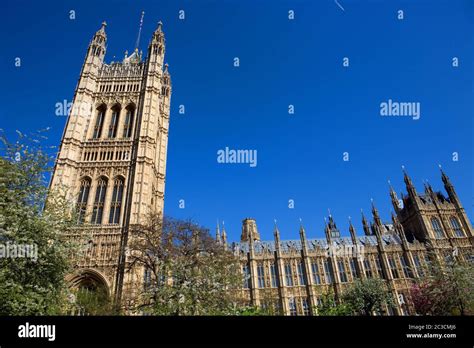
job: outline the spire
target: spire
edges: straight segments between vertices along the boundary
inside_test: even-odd
[[[228,245],[227,244],[227,236],[225,228],[225,223],[226,222],[222,221],[222,232],[221,239],[224,246]]]
[[[221,237],[219,222],[218,218],[217,220],[216,231],[216,241],[220,244],[222,242]]]
[[[443,170],[441,165],[440,164],[438,165],[441,173],[442,180],[445,186],[452,186],[452,185],[449,178],[445,173]]]
[[[402,241],[402,242],[406,243],[407,242],[406,235],[405,235],[403,227],[400,222],[396,214],[395,215],[393,211],[391,213],[392,222],[396,232],[397,232]]]
[[[352,223],[352,222],[350,215],[348,218],[349,222],[349,231],[351,235],[351,237],[353,244],[356,244],[357,242],[357,238],[356,231]]]
[[[280,233],[277,225],[277,221],[278,220],[274,219],[274,235],[276,241],[277,239],[279,243],[280,240]]]
[[[404,174],[404,183],[405,181],[407,191],[410,197],[412,198],[416,197],[416,190],[405,168],[406,167],[402,165],[402,170]]]
[[[302,240],[306,240],[306,235],[304,227],[302,223],[302,219],[301,218],[299,219],[300,223],[300,230],[299,228],[300,237]]]
[[[445,173],[442,168],[440,164],[439,167],[441,172],[442,180],[444,184],[445,189],[448,194],[450,201],[457,206],[460,207],[462,206],[460,201],[454,188],[449,178]]]
[[[390,191],[390,195],[392,204],[395,210],[396,211],[398,212],[400,210],[399,201],[397,194],[394,189],[389,179],[388,182]]]
[[[372,211],[373,218],[376,225],[381,226],[382,224],[379,214],[378,210],[375,206],[374,201],[375,200],[371,199]]]
[[[367,219],[366,219],[362,209],[361,208],[362,222],[365,235],[369,236],[370,235],[372,234],[370,230],[370,228]]]

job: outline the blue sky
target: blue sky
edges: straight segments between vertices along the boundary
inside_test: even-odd
[[[55,116],[55,104],[72,98],[88,43],[102,21],[107,20],[108,43],[106,61],[122,59],[125,50],[133,51],[141,10],[146,11],[140,48],[145,51],[158,20],[163,20],[167,43],[165,60],[170,64],[173,88],[168,154],[165,213],[180,218],[191,218],[213,229],[217,218],[224,220],[230,239],[236,241],[240,238],[241,220],[246,217],[256,217],[262,239],[272,239],[273,220],[277,219],[283,239],[298,239],[299,217],[303,219],[309,237],[323,237],[324,218],[330,209],[343,234],[347,235],[347,216],[351,215],[360,234],[360,208],[369,213],[372,197],[385,220],[389,219],[391,207],[387,182],[389,178],[398,193],[404,189],[400,165],[405,165],[419,191],[423,189],[422,180],[426,179],[437,189],[443,189],[437,165],[441,164],[451,178],[471,219],[473,215],[473,63],[474,1],[388,1],[339,1],[345,10],[341,10],[333,0],[308,1],[81,1],[41,2],[2,0],[1,41],[1,127],[13,138],[16,129],[26,132],[51,127],[48,143],[59,144],[66,118]],[[406,117],[380,117],[380,103],[389,100],[405,102],[420,102],[422,116],[416,121]],[[257,166],[217,163],[217,151],[226,147],[233,149],[254,149],[258,151]],[[342,67],[342,57],[349,57],[350,67]],[[233,57],[240,57],[240,68],[233,67]],[[459,67],[452,68],[452,57],[459,57]],[[295,20],[288,20],[288,10],[295,10]],[[404,10],[404,20],[397,20],[397,10]],[[178,20],[178,12],[185,10],[186,20]],[[187,110],[183,116],[177,112],[181,103]],[[288,104],[295,106],[295,115],[288,114]],[[452,161],[452,152],[459,152],[459,161]],[[69,10],[75,10],[76,20],[69,19]],[[179,199],[185,199],[185,209],[179,209]],[[21,67],[14,66],[16,56],[21,58]],[[289,199],[294,200],[294,209],[287,208]],[[343,162],[343,154],[348,151],[349,161]]]

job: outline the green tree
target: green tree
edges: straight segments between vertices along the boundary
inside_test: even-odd
[[[355,315],[364,315],[369,316],[376,312],[382,313],[385,307],[392,307],[394,304],[392,295],[383,280],[376,278],[369,278],[367,279],[358,279],[346,290],[344,292],[342,296],[342,300]]]
[[[351,315],[352,311],[350,307],[345,303],[338,303],[335,298],[334,292],[330,289],[329,291],[321,296],[319,305],[316,307],[318,315],[323,316],[344,316]]]
[[[66,298],[67,288],[64,283],[64,276],[69,268],[67,255],[70,253],[68,244],[60,235],[72,225],[67,202],[59,192],[48,193],[46,178],[51,169],[50,165],[52,158],[39,146],[41,134],[27,137],[20,134],[19,141],[10,144],[4,136],[0,135],[2,145],[0,163],[0,315],[41,315],[60,314],[67,303]],[[27,245],[32,252],[19,258],[20,250],[24,250]],[[19,253],[14,257],[15,250]]]
[[[238,258],[213,239],[207,230],[191,222],[157,216],[151,216],[148,223],[144,225],[134,226],[131,230],[130,253],[132,261],[130,267],[144,267],[147,275],[146,287],[141,297],[140,304],[137,310],[143,313],[159,315],[215,315],[238,314],[243,305],[240,299],[242,280]]]

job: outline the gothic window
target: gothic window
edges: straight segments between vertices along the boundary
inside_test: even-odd
[[[91,223],[96,224],[100,224],[102,223],[102,219],[105,199],[107,187],[107,179],[102,177],[101,177],[98,182],[96,190],[95,200],[94,203],[92,216]]]
[[[420,277],[422,277],[424,276],[424,272],[420,259],[418,255],[414,255],[413,258],[415,266]]]
[[[121,211],[123,193],[124,185],[124,180],[121,178],[116,178],[114,182],[114,184],[111,205],[110,209],[109,222],[111,224],[119,224]]]
[[[431,221],[432,227],[434,231],[435,235],[435,238],[444,238],[444,234],[440,223],[438,219],[436,218],[432,218]]]
[[[462,230],[458,220],[457,218],[453,216],[453,217],[450,218],[451,227],[452,227],[454,231],[456,236],[459,237],[464,237],[464,234]]]
[[[385,278],[380,259],[377,255],[375,258],[375,262],[377,270],[377,272],[380,277],[381,278]]]
[[[357,267],[355,259],[351,258],[353,259],[350,259],[350,265],[352,277],[355,279],[356,278],[358,278],[357,269]]]
[[[133,123],[134,109],[130,107],[129,106],[126,110],[125,120],[124,125],[123,134],[123,138],[130,138],[132,134]]]
[[[271,287],[277,287],[277,279],[276,270],[276,266],[273,262],[270,266],[270,271],[271,283]]]
[[[311,268],[313,276],[314,283],[319,285],[320,283],[321,285],[321,277],[319,269],[319,265],[318,265],[317,261],[315,261],[311,264]]]
[[[298,273],[299,285],[303,286],[306,285],[304,274],[304,267],[303,262],[299,262],[298,265],[297,269]]]
[[[389,264],[392,274],[393,278],[395,279],[399,278],[399,275],[397,267],[396,262],[392,256],[391,256],[389,257],[388,258]]]
[[[310,314],[310,312],[308,300],[307,298],[302,298],[302,305],[303,313],[305,316],[309,316]]]
[[[245,289],[249,289],[250,281],[249,283],[250,277],[250,271],[248,265],[244,265],[242,268],[244,279],[243,288]]]
[[[373,276],[370,260],[368,259],[364,259],[364,263],[365,273],[367,278],[372,278]]]
[[[296,302],[294,297],[290,297],[289,300],[290,317],[291,316],[295,316],[297,315],[297,311]]]
[[[97,139],[101,137],[102,130],[105,116],[106,109],[105,106],[103,106],[98,109],[97,110],[97,115],[95,124],[94,129],[93,135],[93,139]]]
[[[340,279],[342,283],[348,282],[348,280],[345,269],[344,262],[343,260],[339,260],[338,263],[338,267]]]
[[[77,202],[78,219],[78,223],[82,224],[85,220],[85,216],[86,212],[88,197],[89,196],[91,180],[89,178],[85,178],[80,181],[82,182],[81,183],[80,190]]]
[[[115,138],[117,134],[118,122],[119,122],[120,108],[117,106],[112,109],[112,115],[109,127],[108,134],[108,138]]]
[[[326,282],[327,284],[331,284],[333,281],[332,272],[332,268],[330,264],[326,259],[323,263],[324,265],[325,276]]]
[[[290,263],[286,263],[285,266],[285,272],[286,286],[293,286],[292,270],[291,265]]]
[[[403,270],[403,272],[406,278],[413,278],[413,276],[412,271],[408,265],[407,261],[404,255],[400,255],[400,262],[402,266]]]
[[[258,287],[260,288],[264,288],[265,286],[264,268],[263,264],[258,264],[257,269]]]

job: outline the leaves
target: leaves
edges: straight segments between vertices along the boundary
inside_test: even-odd
[[[0,315],[43,315],[60,313],[65,293],[64,275],[70,267],[67,258],[69,246],[61,234],[71,226],[68,205],[63,196],[57,192],[48,193],[48,186],[45,177],[50,173],[52,158],[37,145],[24,134],[20,134],[20,140],[13,144],[9,143],[5,137],[0,136],[3,146],[0,161],[0,244],[20,246],[27,245],[37,248],[37,258],[19,257],[0,258]]]

